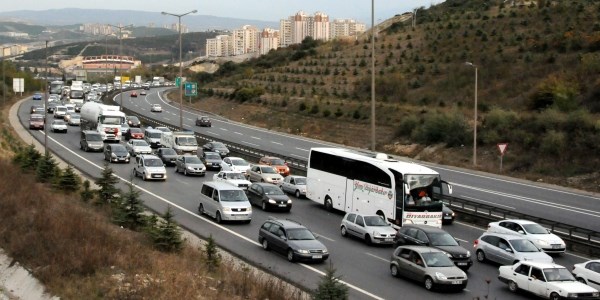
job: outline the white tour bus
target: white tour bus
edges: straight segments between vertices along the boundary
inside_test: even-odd
[[[442,220],[442,202],[440,197],[444,192],[443,185],[446,185],[448,194],[452,194],[452,186],[445,181],[441,180],[439,173],[429,168],[417,164],[397,161],[389,158],[385,153],[374,156],[370,154],[341,148],[311,148],[307,169],[307,198],[324,205],[327,210],[335,209],[347,212],[357,212],[367,214],[379,214],[395,226],[402,226],[402,224],[425,224],[441,228]],[[429,201],[423,201],[419,199],[419,193],[426,193],[430,197]]]

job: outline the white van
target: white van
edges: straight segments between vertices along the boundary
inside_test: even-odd
[[[151,148],[159,148],[162,146],[161,141],[162,134],[163,132],[157,129],[154,129],[150,127],[146,128],[144,134],[144,138]]]
[[[246,223],[250,223],[252,215],[252,207],[244,191],[240,188],[224,182],[209,181],[203,183],[201,190],[198,210],[200,214],[206,214],[216,219],[217,223],[227,220],[228,221],[242,221]]]

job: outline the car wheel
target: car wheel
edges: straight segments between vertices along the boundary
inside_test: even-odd
[[[267,240],[263,238],[262,244],[262,248],[267,251],[269,250],[269,249],[268,241]]]
[[[201,216],[202,215],[205,213],[203,206],[203,204],[200,204],[198,208],[198,212]]]
[[[347,231],[345,226],[342,226],[341,229],[341,234],[343,237],[347,237]]]
[[[261,206],[263,211],[267,211],[267,205],[265,201],[263,201]]]
[[[424,285],[425,289],[430,291],[434,289],[434,283],[432,278],[428,276],[426,278],[425,276]]]
[[[485,262],[486,259],[485,254],[482,250],[477,250],[476,255],[477,260],[480,262]]]
[[[371,245],[372,244],[372,240],[369,234],[366,234],[364,238],[365,242],[367,245]]]
[[[298,190],[295,191],[295,196],[296,198],[300,198],[301,196],[300,191]]]
[[[137,177],[137,174],[135,169],[133,169],[132,172],[132,174],[134,178]]]
[[[508,287],[511,292],[517,292],[518,288],[518,287],[517,283],[513,281],[509,281],[508,283]]]
[[[216,222],[220,224],[221,222],[222,224],[222,218],[220,212],[217,212],[216,217]]]
[[[141,174],[143,181],[144,181],[148,180],[146,178],[145,172]]]
[[[331,199],[328,195],[325,199],[324,204],[326,210],[328,211],[332,211],[333,209],[333,204]]]
[[[264,179],[261,179],[261,182],[264,183],[265,182]]]
[[[292,249],[288,249],[287,258],[289,262],[294,262],[295,260],[295,258],[294,253]]]
[[[185,168],[183,173],[184,173],[185,176],[188,176],[187,168]]]
[[[554,292],[552,294],[551,292],[549,299],[552,300],[557,300],[561,299],[561,298],[558,293]]]
[[[86,145],[84,148],[85,153],[86,152],[89,152],[89,147]]]
[[[399,277],[399,271],[397,266],[395,265],[391,265],[390,268],[391,275],[395,277]]]
[[[179,172],[178,168],[179,167],[175,166],[174,172],[177,173]]]

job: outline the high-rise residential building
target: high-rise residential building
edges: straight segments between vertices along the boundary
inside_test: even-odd
[[[232,55],[232,36],[226,35],[218,35],[214,38],[206,40],[206,55],[210,57],[224,57]]]
[[[311,36],[316,40],[322,40],[326,41],[330,39],[330,26],[329,17],[325,14],[320,12],[316,12],[314,16],[309,19],[313,22],[309,22],[310,31],[309,34]]]
[[[311,33],[309,29],[310,25],[312,25],[309,21],[308,15],[306,15],[303,11],[299,11],[296,15],[291,17],[291,33],[292,37],[291,40],[292,44],[298,44],[302,42],[304,38],[310,35]]]
[[[279,47],[286,47],[292,44],[292,23],[290,19],[281,19],[280,21],[279,36]]]
[[[259,55],[267,54],[270,50],[278,48],[280,44],[279,31],[270,28],[266,28],[260,33],[259,48]]]
[[[354,20],[350,19],[336,19],[331,23],[330,38],[333,39],[343,37],[356,36],[364,32],[366,27],[363,23],[358,23]]]
[[[170,28],[170,29],[174,31],[179,32],[179,23],[173,23]],[[189,30],[185,24],[181,24],[181,33],[188,33],[189,31]]]
[[[233,51],[232,55],[239,55],[258,52],[259,34],[258,30],[256,27],[249,25],[244,25],[241,29],[237,29],[233,30],[232,39]]]

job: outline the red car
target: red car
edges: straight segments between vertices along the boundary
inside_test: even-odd
[[[287,164],[283,159],[276,157],[268,156],[264,156],[266,157],[262,157],[259,161],[259,164],[263,164],[271,166],[275,168],[280,175],[284,177],[289,175],[290,174],[290,170]]]
[[[137,97],[138,96],[137,92],[134,91],[130,93],[130,97]]]
[[[40,114],[32,114],[30,115],[29,124],[29,128],[32,129],[44,129],[45,122],[44,121],[44,116]]]
[[[139,128],[131,127],[125,132],[124,137],[126,140],[135,139],[144,139],[144,132]]]

